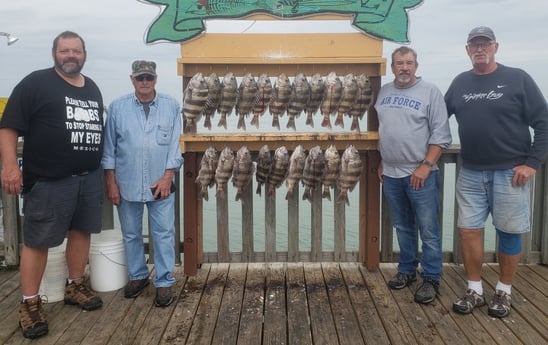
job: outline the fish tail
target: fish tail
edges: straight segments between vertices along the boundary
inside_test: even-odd
[[[244,130],[245,132],[246,128],[245,121],[245,117],[242,113],[241,115],[240,113],[238,122],[237,127],[239,130],[240,128]]]
[[[267,196],[268,195],[270,197],[275,198],[276,190],[274,186],[273,185],[269,185],[268,190]]]
[[[201,193],[202,198],[206,200],[207,202],[209,198],[207,186],[204,187],[206,188],[202,188]]]
[[[239,201],[241,199],[242,195],[242,191],[240,190],[238,190],[235,197],[235,201]]]
[[[255,126],[258,130],[259,126],[259,114],[254,114],[251,121],[250,120],[250,125]]]
[[[211,124],[211,120],[210,116],[206,116],[204,122],[204,127],[209,129],[210,131],[212,126]]]
[[[360,131],[359,121],[358,117],[354,116],[351,125],[351,131],[355,131],[354,130],[359,133]]]
[[[336,117],[335,124],[336,125],[341,126],[339,127],[344,128],[343,118],[343,114],[342,112],[338,112]]]
[[[329,186],[325,185],[323,189],[322,196],[322,197],[327,199],[327,200],[331,201],[330,189]]]
[[[220,119],[218,123],[218,127],[222,127],[221,126],[225,128],[226,130],[227,128],[226,114],[223,113],[223,115],[222,113]]]
[[[293,188],[288,188],[287,191],[285,199],[288,200],[293,197]]]
[[[314,127],[313,115],[314,114],[310,112],[310,113],[307,114],[307,118],[305,124],[307,125],[311,125],[309,126]]]
[[[338,202],[345,202],[347,206],[349,203],[348,194],[346,190],[342,191],[341,191],[338,197]]]
[[[323,119],[321,125],[323,127],[327,127],[328,129],[332,129],[331,121],[330,120],[329,114],[324,114]]]
[[[279,119],[278,115],[274,114],[273,116],[272,127],[274,127],[278,129],[279,131],[280,129]]]
[[[295,121],[293,117],[289,117],[289,119],[287,123],[286,128],[290,128],[294,130],[295,132],[296,130]]]
[[[308,201],[312,202],[312,196],[311,189],[308,187],[306,187],[303,193],[302,201],[303,200],[308,200]]]
[[[185,127],[184,132],[186,134],[196,134],[197,128],[196,129],[196,124],[193,120],[189,120],[191,121],[188,121]]]
[[[260,197],[262,192],[261,190],[262,189],[261,187],[261,183],[258,183],[256,191],[256,195],[257,193]]]

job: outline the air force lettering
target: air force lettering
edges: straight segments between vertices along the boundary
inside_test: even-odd
[[[390,95],[382,98],[378,104],[381,106],[385,106],[399,108],[410,108],[416,110],[420,110],[422,102],[419,100],[409,97],[401,95]]]

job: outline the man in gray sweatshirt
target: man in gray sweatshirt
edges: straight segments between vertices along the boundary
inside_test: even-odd
[[[379,92],[375,106],[379,121],[380,151],[382,159],[378,172],[380,180],[383,184],[383,193],[389,205],[392,223],[396,230],[400,251],[398,273],[387,283],[391,289],[402,289],[416,281],[417,270],[420,262],[422,283],[416,290],[414,300],[419,303],[427,304],[433,301],[438,293],[442,268],[442,248],[439,218],[439,172],[436,163],[442,152],[452,141],[445,102],[441,91],[434,85],[423,80],[415,75],[418,65],[416,52],[411,48],[402,46],[392,53],[391,69],[395,77],[394,81],[384,85]],[[418,254],[418,239],[419,233],[422,242],[421,255]]]

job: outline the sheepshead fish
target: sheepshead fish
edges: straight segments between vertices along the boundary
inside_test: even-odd
[[[323,99],[320,105],[320,110],[323,117],[321,126],[331,129],[332,127],[329,115],[336,115],[337,113],[342,95],[342,84],[339,78],[335,72],[330,72],[326,79],[325,86],[325,90]]]
[[[227,116],[231,114],[236,104],[238,95],[238,87],[236,78],[232,72],[228,72],[223,78],[221,85],[221,99],[219,104],[217,110],[220,115],[220,119],[217,127],[221,127],[227,128]]]
[[[239,117],[237,128],[240,129],[246,130],[245,119],[252,111],[258,89],[257,83],[251,73],[246,73],[243,78],[238,89],[238,96],[236,106],[235,104],[236,113]]]
[[[234,163],[234,156],[233,152],[230,147],[226,146],[222,151],[219,157],[217,167],[215,172],[216,192],[216,196],[220,198],[224,198],[224,192],[226,188],[228,180],[229,180],[232,174],[233,167]]]
[[[267,183],[268,187],[268,196],[275,197],[276,188],[278,188],[286,177],[288,172],[289,162],[289,154],[287,149],[284,145],[275,150],[274,154],[271,168]]]
[[[253,117],[250,124],[256,126],[254,127],[259,128],[259,117],[265,113],[268,108],[269,103],[272,95],[272,91],[273,87],[270,79],[267,74],[262,73],[259,77],[257,81],[257,85],[258,89],[255,102],[252,109]]]
[[[197,123],[201,117],[202,113],[208,94],[208,89],[207,84],[201,72],[197,72],[190,80],[184,92],[183,103],[183,108],[182,110],[185,121],[184,133],[195,134],[197,130]]]
[[[261,186],[267,183],[271,168],[272,164],[272,156],[268,145],[264,145],[259,151],[257,158],[257,162],[256,171],[255,175],[258,186],[257,187],[256,194],[261,195]]]
[[[204,123],[204,127],[211,130],[211,119],[214,115],[219,104],[221,99],[221,84],[219,78],[216,73],[212,72],[209,76],[205,78],[206,83],[208,87],[208,95],[202,112],[205,118]]]
[[[349,206],[348,192],[353,190],[360,178],[362,170],[362,163],[359,152],[353,145],[349,145],[343,153],[341,159],[341,164],[337,184],[340,191],[337,200],[339,202],[344,202]]]
[[[358,91],[358,87],[356,79],[352,73],[348,73],[344,78],[342,82],[342,93],[341,98],[337,112],[337,116],[334,124],[344,128],[343,115],[347,114],[350,110],[356,99]]]
[[[372,93],[373,93],[370,82],[367,76],[362,73],[357,77],[358,93],[355,101],[349,112],[349,114],[352,118],[351,130],[353,131],[360,132],[359,120],[361,120],[366,112],[372,100]]]
[[[295,76],[292,86],[292,90],[289,102],[287,111],[289,119],[286,128],[290,128],[296,131],[295,122],[295,117],[299,117],[306,107],[310,99],[310,86],[307,79],[302,72]]]
[[[339,173],[341,159],[339,153],[334,145],[330,145],[326,150],[324,154],[325,160],[325,171],[322,182],[323,186],[322,197],[331,201],[330,188],[335,187]]]
[[[237,188],[237,191],[235,199],[237,201],[241,199],[243,195],[244,190],[251,182],[254,171],[254,167],[250,152],[246,146],[242,146],[237,152],[234,161],[232,173],[232,180],[233,186]]]
[[[289,162],[288,174],[286,180],[287,192],[286,196],[286,200],[289,200],[293,195],[295,186],[298,184],[302,177],[306,158],[306,154],[304,149],[302,145],[298,145],[293,152],[290,157]]]
[[[303,195],[302,200],[308,200],[312,203],[312,191],[321,185],[322,180],[325,168],[325,161],[324,154],[319,146],[315,146],[310,150],[305,162],[303,174],[301,181],[304,186],[304,191]]]
[[[202,157],[200,167],[199,173],[196,182],[201,186],[200,192],[200,196],[207,201],[208,199],[208,190],[215,182],[215,171],[217,167],[218,161],[218,154],[215,148],[211,146],[207,149]]]
[[[310,99],[304,111],[307,113],[306,125],[311,125],[309,126],[314,127],[313,116],[318,110],[321,103],[323,99],[325,91],[325,83],[322,77],[318,72],[311,77],[310,86]]]
[[[289,79],[285,73],[281,73],[275,82],[273,89],[272,96],[271,100],[269,104],[269,111],[273,117],[272,126],[280,129],[279,121],[279,117],[283,116],[287,109],[289,102],[291,94],[291,84]]]

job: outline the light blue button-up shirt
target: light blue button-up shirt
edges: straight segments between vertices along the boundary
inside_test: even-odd
[[[146,115],[143,106],[133,93],[118,98],[111,103],[108,110],[105,130],[104,151],[102,159],[102,165],[104,169],[114,169],[116,179],[122,198],[129,201],[140,202],[153,201],[153,196],[150,190],[150,186],[160,179],[167,169],[179,170],[183,162],[179,140],[182,128],[182,124],[179,103],[172,97],[158,92],[150,105],[150,113]]]

